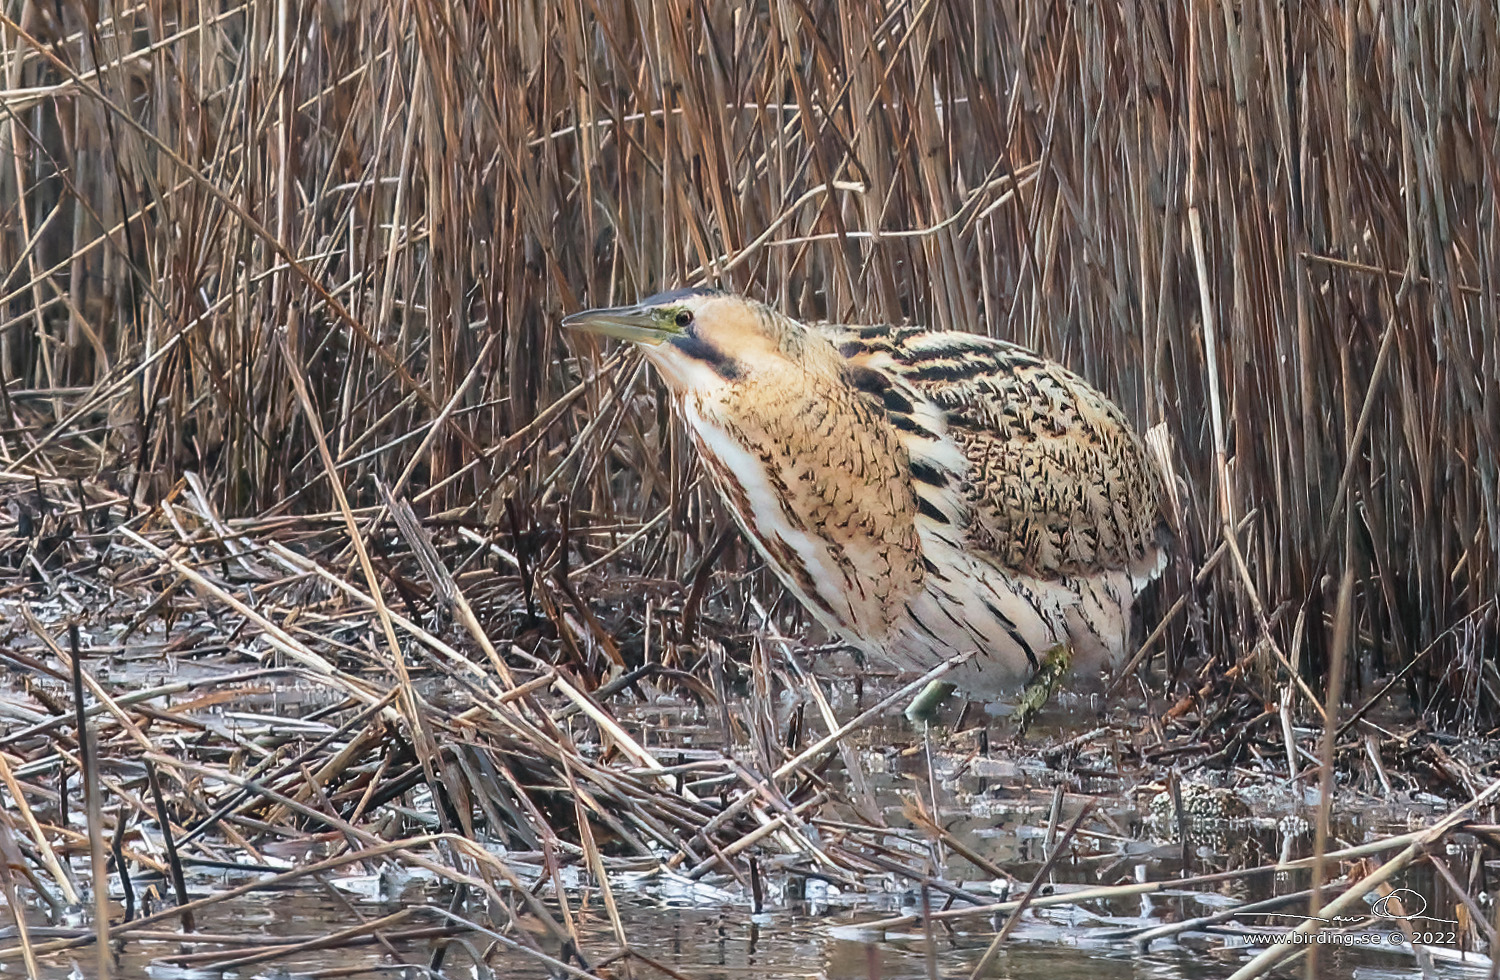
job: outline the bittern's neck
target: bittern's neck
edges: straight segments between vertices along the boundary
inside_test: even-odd
[[[894,427],[838,377],[789,364],[786,370],[767,371],[741,384],[712,393],[688,392],[681,399],[683,419],[692,432],[706,469],[739,523],[784,582],[827,626],[849,636],[880,626],[898,608],[897,597],[913,593],[922,582],[921,550],[914,527],[917,503],[909,482],[907,454]]]

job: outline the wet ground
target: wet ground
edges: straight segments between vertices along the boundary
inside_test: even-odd
[[[1189,776],[1176,787],[1186,810],[1210,817],[1177,823],[1167,802],[1170,788],[1141,771],[1112,773],[1058,765],[1045,750],[1062,742],[1118,737],[1089,705],[1075,702],[1051,712],[1023,744],[1013,743],[1005,721],[991,720],[986,733],[941,731],[926,743],[899,717],[874,724],[849,739],[865,784],[863,794],[839,785],[866,813],[824,813],[815,824],[821,834],[837,834],[873,817],[889,827],[892,852],[941,872],[941,884],[923,889],[897,874],[852,890],[804,872],[762,874],[759,906],[745,882],[713,873],[697,881],[662,872],[614,872],[610,885],[629,944],[667,972],[648,962],[589,964],[597,976],[675,976],[698,980],[970,977],[1001,921],[991,915],[957,915],[967,904],[1019,897],[1086,799],[1095,805],[1092,818],[1036,891],[1039,906],[1028,911],[981,975],[988,977],[1110,978],[1226,976],[1260,948],[1254,932],[1282,930],[1303,921],[1306,902],[1152,937],[1146,932],[1306,888],[1308,873],[1231,874],[1310,854],[1314,796],[1273,779]],[[173,923],[115,946],[114,971],[124,977],[259,977],[410,976],[546,978],[558,973],[515,945],[517,933],[541,928],[523,919],[508,926],[483,901],[407,867],[372,865],[285,890],[253,893],[212,906],[197,916],[195,931],[225,937],[222,946],[172,941]],[[1393,920],[1365,919],[1339,943],[1320,944],[1318,977],[1407,976],[1417,962]],[[619,715],[642,743],[666,760],[721,752],[722,717],[676,702]],[[1391,804],[1351,797],[1339,816],[1331,849],[1391,836],[1425,824],[1439,809],[1414,798]],[[285,724],[320,705],[316,688],[266,686],[263,695],[209,712],[223,725]],[[265,848],[277,863],[259,871],[189,865],[191,895],[213,894],[327,852],[327,837]],[[567,905],[588,954],[618,945],[599,889],[574,868],[564,868]],[[1439,945],[1454,945],[1461,932],[1437,910],[1454,908],[1454,897],[1428,870],[1401,880],[1409,916],[1428,906]],[[1078,888],[1216,874],[1225,879],[1173,893],[1071,902],[1056,898]],[[267,953],[262,944],[287,938],[308,942],[378,920],[383,941],[345,939],[334,948]],[[94,976],[94,953],[86,949],[45,956],[41,977]],[[143,687],[185,680],[205,669],[202,665],[161,670],[115,663]],[[938,821],[953,837],[945,847],[910,829],[936,798]],[[32,909],[32,941],[61,936],[84,921],[52,921]],[[846,718],[862,704],[846,686],[833,685],[833,709]],[[132,882],[138,909],[164,890],[164,881],[144,878]],[[526,854],[506,856],[529,882],[542,871]],[[1476,849],[1460,846],[1447,855],[1454,868],[1469,868]],[[927,928],[910,919],[925,909],[949,915]],[[0,961],[0,976],[24,976],[22,963]],[[544,882],[536,891],[559,913],[555,894]],[[1234,793],[1212,789],[1212,781],[1235,783]],[[986,872],[999,869],[1013,877],[1008,883]],[[123,895],[115,878],[116,920]],[[835,766],[829,780],[849,778]]]
[[[681,975],[696,980],[805,980],[856,980],[970,976],[993,935],[988,916],[935,929],[930,937],[918,924],[873,931],[865,923],[921,910],[921,894],[911,891],[856,897],[825,888],[807,888],[802,896],[777,894],[761,914],[753,914],[748,898],[737,887],[695,887],[683,882],[655,878],[616,882],[620,911],[632,945]],[[1219,902],[1210,894],[1054,906],[1028,917],[983,976],[1103,980],[1116,977],[1161,978],[1227,975],[1256,948],[1241,928],[1199,929],[1142,947],[1125,932],[1212,913],[1226,906],[1298,887],[1290,878],[1232,891]],[[542,980],[555,975],[530,955],[500,947],[480,932],[458,936],[392,942],[395,955],[370,945],[282,955],[270,963],[209,970],[194,966],[208,946],[136,939],[117,945],[113,962],[119,977],[262,977],[272,979],[345,975],[402,976],[400,963],[411,965],[413,978],[434,964],[444,977],[494,976]],[[248,946],[272,937],[315,938],[408,910],[411,917],[389,927],[389,932],[444,924],[452,895],[414,880],[395,886],[393,894],[371,897],[380,884],[366,879],[334,879],[324,886],[249,896],[223,903],[197,918],[197,931],[235,937]],[[1351,950],[1325,944],[1319,977],[1408,976],[1416,965],[1406,946],[1385,948],[1379,943]],[[597,898],[581,891],[572,900],[586,948],[607,948],[613,944],[612,927]],[[59,980],[95,972],[91,949],[46,958],[41,976]],[[1020,847],[1014,839],[990,836],[996,856]],[[483,908],[463,907],[456,913],[477,922],[489,921]],[[21,963],[0,963],[0,976],[25,976]],[[241,877],[230,875],[202,881],[204,887],[223,888]],[[1431,877],[1412,882],[1414,892],[1432,894]],[[635,976],[663,975],[638,961]],[[1154,877],[1166,869],[1161,861],[1145,860]],[[493,973],[472,970],[475,953]],[[46,938],[45,925],[36,919],[33,938]],[[236,949],[221,945],[217,958],[233,958]],[[1300,921],[1294,910],[1281,923]],[[1387,923],[1375,932],[1398,933]]]

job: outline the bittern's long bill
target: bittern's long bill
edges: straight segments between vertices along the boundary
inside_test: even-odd
[[[717,491],[743,530],[787,587],[825,627],[878,662],[923,672],[967,650],[980,651],[949,678],[967,693],[981,697],[1014,695],[1059,643],[1071,649],[1073,670],[1095,672],[1119,660],[1129,637],[1133,600],[1163,566],[1158,468],[1119,409],[1076,374],[1014,345],[976,335],[890,326],[807,326],[752,300],[704,288],[657,294],[634,306],[586,311],[565,318],[564,325],[637,343],[663,378]]]

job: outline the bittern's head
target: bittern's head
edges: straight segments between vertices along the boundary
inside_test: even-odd
[[[678,395],[693,391],[704,393],[773,374],[777,369],[804,361],[809,335],[808,329],[759,302],[713,289],[693,288],[659,293],[634,305],[585,311],[565,317],[563,326],[638,343],[669,385]]]

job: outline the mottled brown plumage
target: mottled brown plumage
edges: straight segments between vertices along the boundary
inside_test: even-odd
[[[1015,345],[966,333],[925,331],[910,327],[841,327],[818,325],[852,364],[895,373],[944,410],[948,435],[961,448],[969,467],[961,486],[972,511],[967,540],[1003,567],[1045,576],[1073,575],[1118,568],[1154,575],[1159,475],[1132,427],[1116,406],[1076,374]]]
[[[638,306],[576,314],[565,323],[640,343],[665,380],[714,484],[736,519],[784,583],[825,626],[873,657],[907,669],[926,669],[970,648],[980,651],[953,679],[973,694],[1013,693],[1057,642],[1070,645],[1077,666],[1092,671],[1119,657],[1128,638],[1132,600],[1161,567],[1159,481],[1154,464],[1121,412],[1077,375],[1013,345],[970,334],[885,326],[803,325],[753,301],[704,289],[653,296]]]

